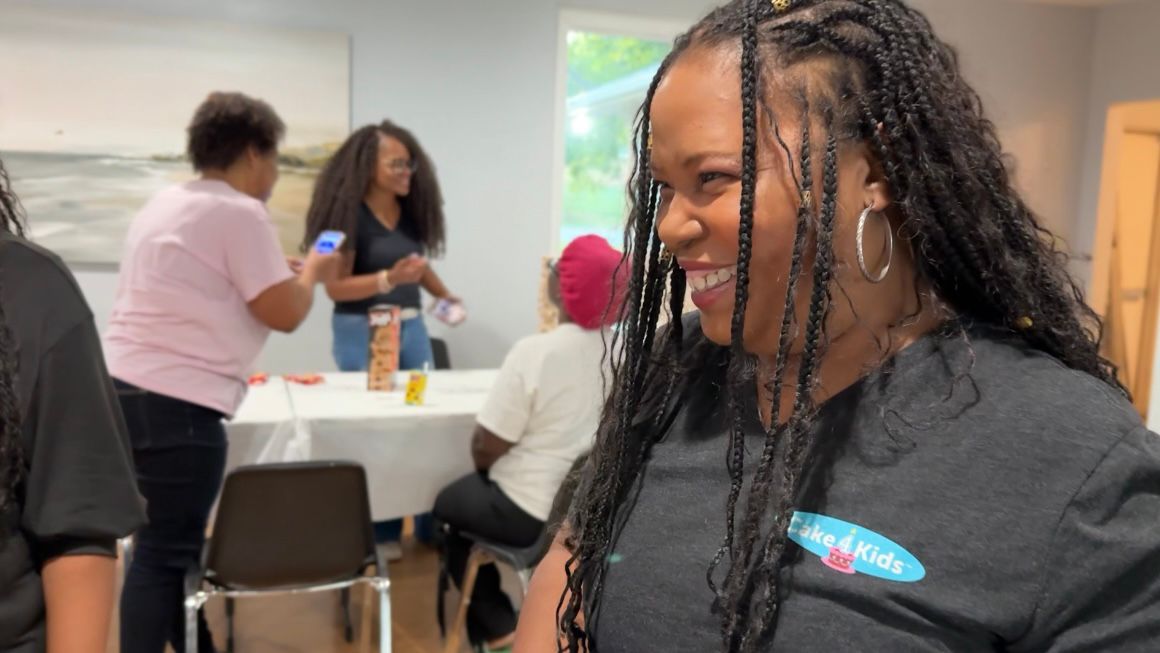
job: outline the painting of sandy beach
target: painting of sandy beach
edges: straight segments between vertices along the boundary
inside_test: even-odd
[[[350,54],[347,34],[259,28],[103,12],[44,8],[6,4],[0,26],[0,155],[26,210],[33,239],[74,263],[117,264],[131,218],[153,193],[170,184],[194,177],[184,156],[185,129],[197,105],[213,91],[238,91],[269,101],[288,126],[282,149],[282,176],[268,205],[287,253],[296,251],[317,170],[350,131]]]

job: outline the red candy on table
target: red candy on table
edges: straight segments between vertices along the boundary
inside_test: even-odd
[[[289,382],[305,385],[316,385],[324,382],[324,377],[319,374],[289,374],[284,375],[284,379]]]

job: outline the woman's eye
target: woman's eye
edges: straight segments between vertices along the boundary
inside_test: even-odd
[[[701,185],[704,186],[709,184],[715,181],[727,178],[727,174],[716,172],[707,172],[699,174],[698,178]]]

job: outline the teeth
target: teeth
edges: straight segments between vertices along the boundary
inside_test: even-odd
[[[694,291],[701,292],[715,288],[729,282],[734,276],[736,268],[731,267],[724,268],[701,274],[690,274],[687,281]]]

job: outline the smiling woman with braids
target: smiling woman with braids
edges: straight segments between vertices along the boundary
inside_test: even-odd
[[[113,603],[117,538],[130,534],[145,518],[134,482],[125,426],[104,362],[92,315],[71,274],[54,255],[24,240],[18,201],[9,189],[7,174],[0,163],[0,653],[105,653]]]
[[[819,651],[1156,651],[1160,643],[1160,442],[1142,426],[1098,346],[1099,321],[1085,305],[1050,237],[1013,188],[993,126],[961,74],[955,52],[935,36],[926,18],[899,0],[737,0],[715,11],[678,40],[654,79],[642,110],[629,230],[631,280],[623,330],[614,346],[619,366],[583,486],[568,521],[536,575],[521,621],[516,651]],[[701,313],[657,331],[662,304],[679,314],[687,284]]]

